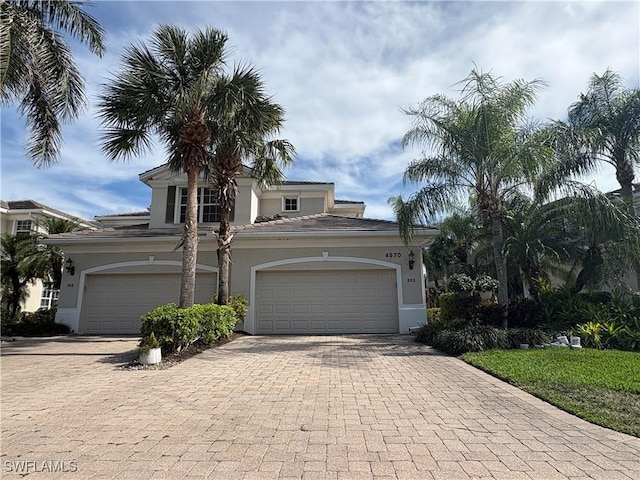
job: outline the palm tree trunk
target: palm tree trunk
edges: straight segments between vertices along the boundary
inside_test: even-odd
[[[625,161],[624,152],[617,148],[614,151],[614,155],[616,162],[616,178],[621,187],[621,195],[630,209],[630,212],[633,213],[632,209],[633,207],[633,188],[632,186],[634,178],[634,174],[633,167],[629,161]]]
[[[218,296],[218,305],[224,305],[228,304],[231,251],[230,244],[231,240],[230,235],[230,209],[225,206],[221,206],[221,217],[218,238],[219,277]]]
[[[183,238],[184,243],[183,248],[181,285],[180,301],[179,308],[187,308],[193,306],[194,302],[195,290],[197,255],[197,244],[198,240],[197,235],[198,211],[198,179],[199,173],[198,169],[192,167],[187,172],[187,200]]]
[[[507,307],[509,302],[508,295],[508,282],[506,261],[503,255],[503,244],[504,242],[502,224],[500,217],[492,214],[491,219],[492,243],[493,249],[494,263],[496,271],[496,277],[499,282],[498,291],[498,303],[500,306]],[[503,319],[503,327],[506,328],[508,327],[507,311],[505,307]]]

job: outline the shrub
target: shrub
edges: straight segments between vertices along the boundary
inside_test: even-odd
[[[148,337],[153,333],[156,337],[164,353],[172,352],[173,346],[173,341],[176,319],[178,315],[178,306],[174,303],[163,305],[141,316],[142,323],[141,326],[141,334],[143,338]]]
[[[437,307],[432,307],[434,308],[427,308],[426,313],[427,311],[427,321],[428,323],[435,322],[439,322],[441,319],[441,308]]]
[[[204,344],[211,344],[222,338],[227,338],[233,333],[233,329],[238,321],[237,312],[231,305],[221,306],[214,304],[209,304],[205,305],[200,305],[202,317],[201,322],[202,333],[201,337]]]
[[[474,352],[497,348],[505,348],[509,345],[507,336],[504,330],[484,325],[470,325],[460,330],[444,330],[437,334],[432,345],[436,348],[452,355],[460,355],[467,352]]]
[[[434,339],[439,333],[445,329],[444,324],[437,322],[429,322],[421,327],[416,334],[415,341],[423,343],[429,345],[433,345]]]
[[[2,318],[2,335],[7,336],[47,336],[62,335],[71,333],[71,329],[68,325],[55,322],[56,309],[39,310],[34,312],[24,312],[19,315],[17,319]]]
[[[475,283],[473,279],[468,275],[463,273],[458,273],[451,275],[448,286],[451,291],[458,292],[472,292],[475,288]]]
[[[237,295],[229,297],[229,300],[227,304],[229,306],[233,309],[236,315],[238,322],[243,322],[247,312],[247,307],[248,301],[244,298],[242,294],[237,294]]]
[[[438,299],[440,310],[440,315],[443,322],[447,323],[456,318],[472,319],[473,312],[478,303],[478,299],[474,297],[466,298],[460,298],[456,293],[450,292],[441,294]]]
[[[214,304],[197,304],[185,309],[178,308],[176,304],[172,303],[157,308],[142,316],[142,322],[141,333],[143,338],[155,335],[162,349],[165,354],[177,352],[198,341],[206,344],[210,344],[222,338],[230,336],[237,321],[237,311],[231,306],[221,306]]]
[[[488,275],[479,275],[475,281],[475,286],[476,290],[483,292],[492,291],[496,290],[499,286],[499,281],[495,279]]]
[[[175,303],[171,303],[158,307],[142,316],[142,322],[141,333],[143,337],[148,336],[153,332],[157,338],[164,354],[179,351],[193,343],[198,337],[200,332],[200,328],[198,316],[195,312],[198,308],[179,309]]]
[[[524,328],[511,328],[506,331],[508,337],[509,343],[512,348],[518,348],[520,344],[525,344],[534,346],[549,343],[551,339],[549,334],[540,329]]]
[[[477,312],[477,319],[481,324],[500,327],[503,322],[503,318],[504,307],[496,303],[492,303],[490,304],[482,304],[478,307]]]
[[[544,310],[542,304],[535,300],[518,297],[508,305],[508,318],[509,326],[519,328],[535,328],[543,322],[544,318]]]

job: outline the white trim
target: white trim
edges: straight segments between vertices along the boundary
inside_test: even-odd
[[[86,280],[86,275],[102,271],[124,267],[141,266],[149,266],[149,259],[146,260],[136,261],[120,262],[92,267],[81,271],[76,302],[76,306],[71,308],[58,308],[56,315],[56,321],[68,324],[73,331],[79,332],[79,323]],[[154,260],[152,266],[181,266],[183,262],[171,260]],[[202,271],[215,272],[217,274],[217,281],[219,282],[219,268],[201,264],[196,264],[196,270]]]
[[[404,334],[411,333],[414,327],[418,327],[425,324],[427,319],[426,312],[426,305],[422,304],[407,304],[400,308],[399,317],[400,317],[399,321],[400,327],[399,333]]]
[[[281,203],[281,208],[283,213],[292,212],[300,212],[300,195],[284,195],[280,198],[282,198]],[[286,200],[292,200],[295,199],[296,201],[296,209],[286,209]]]
[[[348,231],[312,231],[308,232],[304,231],[260,231],[259,223],[258,226],[245,229],[239,229],[235,232],[237,236],[248,237],[273,238],[292,237],[385,237],[392,237],[397,238],[399,243],[401,240],[398,231],[387,230],[369,231],[360,230]],[[437,234],[437,230],[425,231],[417,231],[414,235],[414,239],[424,237],[428,237],[427,241],[431,241]],[[422,245],[414,245],[418,247]]]
[[[295,183],[289,184],[271,185],[267,187],[263,190],[269,192],[284,191],[328,191],[326,190],[335,191],[335,184],[329,182],[327,183],[319,183],[305,184],[303,183],[299,184]]]
[[[323,255],[319,257],[302,257],[279,260],[256,265],[251,267],[250,284],[250,307],[244,322],[244,330],[251,334],[255,334],[255,310],[257,301],[256,298],[256,278],[257,272],[284,265],[291,265],[300,263],[327,262],[344,262],[374,265],[395,270],[399,320],[399,328],[403,326],[401,319],[403,310],[413,309],[414,305],[406,305],[403,303],[402,276],[401,265],[379,260],[359,257],[325,256],[323,251]],[[404,332],[400,329],[399,332]]]

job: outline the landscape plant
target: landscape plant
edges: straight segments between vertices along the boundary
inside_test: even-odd
[[[281,183],[283,179],[281,168],[292,164],[295,150],[292,144],[286,140],[275,138],[283,126],[285,117],[284,109],[267,95],[261,75],[255,68],[248,66],[237,66],[232,73],[219,75],[212,87],[212,93],[206,119],[210,135],[210,153],[204,170],[206,178],[215,189],[220,210],[219,228],[217,233],[219,268],[219,282],[217,304],[227,305],[229,293],[229,276],[231,261],[231,247],[232,237],[230,223],[237,193],[237,177],[248,167],[252,176],[262,187]]]
[[[463,354],[463,360],[544,400],[586,420],[615,430],[640,437],[640,357],[637,353],[611,350],[555,348],[553,349],[495,350]]]
[[[0,101],[3,106],[17,104],[20,114],[25,117],[29,133],[26,148],[27,157],[37,166],[49,166],[58,160],[62,139],[62,124],[77,117],[85,104],[84,82],[65,36],[70,36],[76,41],[87,46],[91,52],[100,57],[104,52],[104,31],[97,21],[83,9],[88,2],[64,0],[46,1],[20,0],[3,0],[0,4],[0,15],[2,19],[2,33],[0,37]]]
[[[542,131],[526,117],[527,109],[534,104],[537,92],[544,84],[539,79],[529,82],[518,80],[506,84],[490,73],[481,73],[474,69],[462,83],[461,99],[453,99],[440,95],[429,96],[419,106],[404,111],[414,118],[414,127],[403,137],[403,146],[415,145],[423,149],[423,157],[410,163],[404,174],[404,182],[418,185],[420,189],[406,201],[400,196],[391,199],[402,237],[408,244],[415,224],[431,222],[436,216],[452,211],[462,201],[472,198],[482,223],[490,232],[494,266],[498,282],[498,303],[504,306],[508,304],[508,274],[504,255],[503,206],[505,195],[521,186],[530,186],[535,178],[552,159],[550,147]],[[502,325],[507,326],[506,316]]]
[[[475,288],[475,283],[473,279],[468,275],[464,273],[457,273],[450,276],[448,287],[450,291],[457,292],[472,292]]]
[[[105,84],[99,97],[98,112],[103,128],[101,140],[103,150],[109,161],[126,160],[133,156],[139,156],[152,147],[154,138],[159,138],[166,147],[170,167],[173,172],[187,174],[187,195],[183,235],[180,243],[183,247],[181,284],[179,306],[184,309],[194,304],[197,253],[198,195],[199,178],[209,164],[211,157],[212,126],[208,120],[214,116],[216,84],[222,73],[227,53],[227,34],[215,29],[196,30],[193,34],[174,26],[160,25],[155,29],[148,44],[129,45],[122,56],[123,67]]]
[[[188,308],[179,308],[174,302],[156,308],[142,316],[141,334],[142,338],[149,337],[153,333],[161,347],[164,355],[179,352],[197,342],[208,345],[231,335],[238,320],[235,310],[230,306],[222,306],[214,304],[196,304]]]

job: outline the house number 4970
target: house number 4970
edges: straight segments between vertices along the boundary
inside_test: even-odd
[[[399,258],[402,256],[400,252],[387,252],[385,255],[386,258]]]

